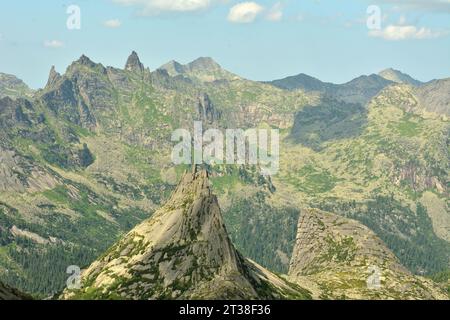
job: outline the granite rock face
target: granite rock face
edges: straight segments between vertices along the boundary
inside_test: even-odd
[[[54,66],[52,66],[50,72],[49,71],[49,76],[48,81],[46,87],[47,88],[54,86],[61,78],[61,76],[56,70]]]
[[[133,72],[143,72],[144,70],[144,66],[141,62],[136,52],[134,50],[129,57],[127,61],[125,66],[125,70]]]
[[[93,263],[83,274],[83,288],[78,291],[66,291],[62,298],[69,299],[85,298],[100,299],[109,299],[114,297],[122,299],[271,299],[294,298],[299,299],[310,298],[307,291],[289,283],[284,279],[273,274],[254,263],[242,257],[232,244],[225,228],[216,196],[211,192],[207,171],[195,171],[185,174],[169,201],[148,220],[137,226],[115,245],[101,258]]]
[[[413,275],[399,263],[397,258],[371,230],[356,221],[314,209],[303,210],[299,221],[297,238],[290,265],[289,280],[299,283],[311,290],[316,298],[331,299],[448,299],[447,294],[430,280]]]
[[[198,110],[201,120],[205,121],[211,124],[217,122],[221,117],[221,112],[215,108],[208,95],[207,94],[203,94],[199,96],[198,103]]]

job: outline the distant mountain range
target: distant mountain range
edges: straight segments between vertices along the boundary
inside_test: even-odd
[[[212,58],[206,57],[201,57],[185,65],[183,65],[175,61],[171,61],[157,69],[167,71],[168,74],[173,77],[178,76],[184,76],[192,79],[196,79],[200,81],[209,82],[220,80],[236,80],[240,79],[237,75],[225,70],[216,62]]]
[[[422,84],[399,72],[391,70],[376,75],[362,76],[344,84],[331,84],[303,75],[267,83],[248,80],[223,69],[210,58],[201,58],[186,65],[172,62],[150,71],[133,51],[121,68],[105,66],[83,55],[61,73],[51,68],[46,86],[34,92],[13,76],[1,76],[0,86],[0,281],[38,298],[48,297],[65,289],[67,267],[73,265],[87,269],[87,290],[76,293],[82,297],[163,298],[228,297],[279,298],[376,298],[376,293],[365,291],[364,276],[354,277],[348,273],[359,272],[369,266],[361,264],[364,257],[375,264],[392,280],[380,293],[379,298],[442,298],[442,290],[446,290],[450,257],[449,162],[449,78]],[[278,128],[281,137],[279,174],[265,177],[258,166],[234,165],[216,165],[205,168],[208,176],[183,174],[189,168],[184,165],[176,166],[171,163],[172,133],[177,128],[192,129],[193,121],[202,121],[204,128]],[[309,234],[297,221],[314,221],[315,234]],[[308,265],[301,259],[307,246],[313,247]],[[342,234],[338,243],[327,241],[327,234]],[[402,293],[401,283],[418,284]],[[158,230],[166,230],[171,237],[158,237]],[[201,273],[189,272],[197,264],[203,267]],[[342,270],[341,275],[333,274],[327,266]],[[347,239],[349,229],[355,231],[353,241]],[[127,267],[118,257],[129,261]],[[305,247],[296,240],[304,239]]]
[[[321,81],[308,75],[302,73],[300,74],[269,82],[274,85],[283,89],[290,90],[303,89],[309,91],[318,91],[320,92],[329,90],[333,90],[337,91],[341,88],[350,87],[354,85],[362,87],[378,87],[382,88],[392,83],[405,84],[409,84],[415,86],[419,86],[424,83],[414,79],[410,76],[399,71],[390,68],[382,71],[377,75],[373,74],[369,76],[361,76],[347,83],[340,85]]]
[[[392,68],[388,68],[378,73],[367,76],[361,76],[343,84],[336,84],[323,81],[302,73],[282,79],[264,82],[285,90],[303,90],[307,92],[317,92],[350,103],[366,103],[383,89],[394,83],[411,85],[418,88],[418,94],[424,105],[431,106],[429,109],[439,113],[445,112],[446,104],[442,105],[442,101],[448,101],[446,94],[448,90],[448,79],[436,80],[425,83],[415,79],[408,75]],[[238,76],[224,69],[210,57],[202,57],[184,65],[173,60],[158,68],[154,74],[165,74],[171,77],[208,83],[218,81],[244,80]],[[31,96],[33,92],[24,82],[14,76],[0,73],[0,97],[10,97]],[[137,53],[133,52],[126,64],[125,71],[139,71],[144,72],[144,66],[139,60]],[[52,71],[49,80],[50,82],[52,78]]]
[[[417,97],[424,106],[429,111],[448,115],[448,106],[449,79],[435,80],[425,83],[419,81],[406,74],[391,68],[381,71],[378,75],[374,74],[367,76],[361,76],[346,83],[342,84],[336,84],[324,82],[305,74],[301,74],[270,82],[269,83],[277,87],[287,90],[296,90],[300,89],[309,92],[317,92],[325,95],[345,102],[365,104],[378,94],[382,90],[388,86],[394,84],[405,84],[415,87]]]

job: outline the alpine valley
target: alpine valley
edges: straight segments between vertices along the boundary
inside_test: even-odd
[[[379,74],[365,75],[343,84],[326,83],[304,74],[268,82],[250,81],[224,69],[211,58],[200,58],[185,65],[172,61],[153,71],[146,67],[133,51],[123,68],[108,67],[82,56],[61,73],[52,68],[45,88],[33,90],[13,75],[0,74],[0,299],[184,299],[450,299],[450,200],[449,196],[450,108],[450,78],[423,83],[395,69],[382,70]],[[174,165],[171,159],[173,131],[181,127],[191,131],[194,121],[201,121],[204,128],[268,128],[280,130],[280,166],[278,174],[266,177],[257,165]],[[68,266],[79,266],[82,270],[80,288],[67,288]]]

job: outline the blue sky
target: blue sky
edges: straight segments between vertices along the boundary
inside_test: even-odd
[[[201,56],[211,56],[225,68],[244,77],[255,80],[271,80],[303,72],[330,82],[342,83],[362,74],[375,73],[387,67],[399,69],[423,81],[450,76],[450,0],[265,0],[245,1],[223,0],[76,0],[70,1],[48,0],[36,1],[17,0],[0,2],[0,72],[15,74],[34,88],[44,87],[51,65],[55,65],[59,72],[63,72],[70,63],[84,53],[97,62],[122,68],[131,51],[136,50],[144,64],[154,69],[172,59],[184,63]],[[81,29],[69,30],[66,23],[69,17],[66,11],[71,4],[80,7]],[[375,30],[367,28],[367,18],[380,17],[380,28]],[[380,11],[378,16],[367,15],[368,5],[377,5]]]

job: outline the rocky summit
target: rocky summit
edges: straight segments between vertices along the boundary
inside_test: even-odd
[[[61,298],[68,299],[109,299],[113,298],[126,299],[281,299],[285,298],[304,299],[311,297],[307,291],[268,271],[255,263],[244,258],[235,248],[231,242],[222,218],[221,212],[216,196],[212,193],[206,170],[195,170],[191,173],[185,173],[176,189],[167,203],[150,218],[133,229],[99,259],[93,263],[82,275],[83,283],[82,289],[73,291],[67,290]]]
[[[318,210],[310,209],[304,210],[298,224],[298,233],[289,271],[289,280],[299,283],[311,290],[316,298],[327,299],[448,299],[446,293],[430,280],[413,275],[401,265],[396,257],[374,233],[366,227],[356,221]]]
[[[131,55],[129,57],[126,63],[125,70],[135,72],[143,72],[144,70],[144,66],[141,62],[136,52],[134,50]]]

